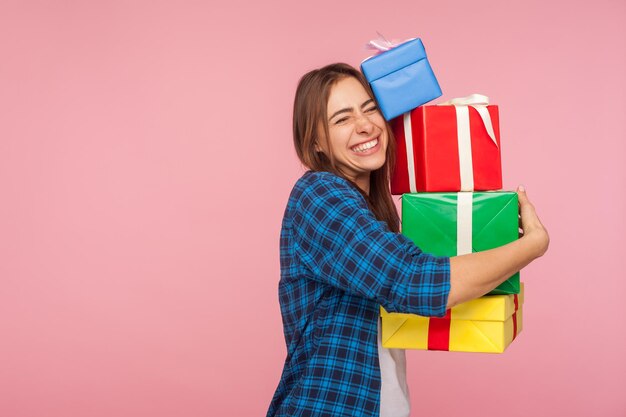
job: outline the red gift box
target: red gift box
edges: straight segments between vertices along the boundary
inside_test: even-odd
[[[420,192],[441,192],[498,190],[502,188],[499,120],[498,105],[473,105],[439,105],[421,106],[393,120],[392,125],[397,144],[396,164],[391,181],[392,194],[398,194]],[[412,166],[412,176],[409,170]]]

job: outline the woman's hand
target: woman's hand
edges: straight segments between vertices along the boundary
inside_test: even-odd
[[[549,245],[549,238],[548,233],[536,214],[534,206],[529,201],[524,188],[520,186],[517,191],[519,201],[520,227],[523,231],[519,239],[505,245],[496,248],[464,255],[450,257],[450,279],[451,285],[446,308],[450,308],[460,303],[483,296],[515,273],[546,252]]]
[[[536,213],[535,208],[528,198],[524,187],[519,185],[517,191],[519,203],[520,223],[521,233],[520,231],[520,236],[528,240],[532,240],[536,249],[536,257],[540,257],[547,251],[549,244],[549,236],[547,231],[539,219]]]

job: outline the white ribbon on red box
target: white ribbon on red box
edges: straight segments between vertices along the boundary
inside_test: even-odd
[[[472,94],[465,97],[455,98],[437,105],[454,105],[456,112],[458,149],[459,157],[459,168],[461,185],[460,191],[474,191],[474,184],[471,139],[469,116],[469,107],[474,108],[479,114],[482,120],[486,130],[493,143],[498,147],[491,118],[487,108],[490,99],[486,96],[478,94]],[[410,193],[416,193],[415,166],[413,150],[413,140],[410,115],[411,111],[404,114],[404,123],[405,139],[407,154],[407,163]]]
[[[473,191],[474,185],[471,140],[469,116],[469,107],[474,108],[479,113],[488,134],[494,144],[498,147],[493,128],[491,117],[487,108],[490,99],[486,96],[478,94],[472,94],[468,96],[452,99],[438,105],[454,105],[456,111],[457,127],[457,134],[460,170],[461,191]]]

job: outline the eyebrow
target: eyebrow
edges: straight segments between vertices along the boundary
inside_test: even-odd
[[[328,119],[329,121],[333,119],[336,116],[342,113],[350,112],[353,111],[353,108],[351,107],[347,108],[344,108],[336,112]],[[375,101],[371,98],[367,100],[361,105],[361,108],[363,108],[367,106],[369,104]]]

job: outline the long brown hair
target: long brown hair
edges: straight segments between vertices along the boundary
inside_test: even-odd
[[[385,221],[391,231],[399,232],[399,217],[391,196],[389,185],[390,171],[394,165],[395,159],[395,139],[389,124],[384,124],[389,139],[386,154],[386,160],[382,167],[370,173],[370,191],[368,195],[342,173],[338,168],[331,151],[328,157],[323,153],[316,151],[315,144],[319,138],[329,143],[329,128],[327,120],[327,105],[332,87],[340,80],[347,77],[353,77],[361,83],[370,97],[375,98],[364,76],[357,70],[348,64],[336,63],[309,72],[300,79],[295,95],[293,118],[293,138],[296,151],[301,162],[308,168],[314,171],[323,171],[330,172],[347,180],[364,196],[370,209],[378,220]],[[322,129],[326,137],[317,137]]]

